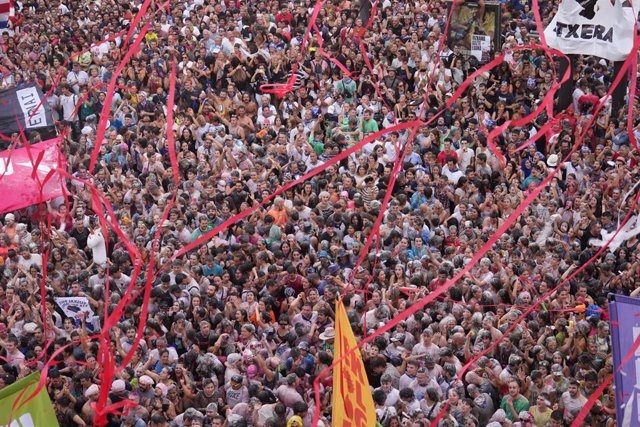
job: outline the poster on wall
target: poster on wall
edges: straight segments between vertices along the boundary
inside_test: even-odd
[[[461,52],[465,55],[473,55],[484,63],[490,59],[491,53],[500,48],[500,39],[501,11],[500,4],[496,3],[486,3],[483,11],[480,10],[477,3],[472,3],[466,2],[461,5],[456,5],[450,22],[447,38],[450,47],[456,46],[460,46]],[[453,4],[449,2],[449,12]],[[487,50],[487,41],[489,45]]]

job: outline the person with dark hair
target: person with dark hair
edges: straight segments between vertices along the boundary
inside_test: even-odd
[[[563,415],[563,411],[561,410],[553,410],[551,414],[550,419],[549,425],[552,427],[563,427],[567,426],[567,423],[565,423],[565,419]]]
[[[561,395],[558,401],[559,409],[563,410],[563,413],[566,419],[573,413],[580,410],[586,403],[588,398],[581,394],[579,387],[579,382],[574,379],[570,379],[568,389]]]
[[[64,395],[55,400],[55,406],[59,423],[61,427],[87,426],[87,425],[83,419],[72,408],[72,401],[68,396]]]
[[[149,420],[148,427],[167,427],[167,421],[163,415],[161,414],[155,414],[151,416]]]
[[[551,402],[549,394],[544,391],[537,396],[536,401],[536,405],[530,407],[529,410],[533,418],[533,421],[536,426],[546,426],[551,419],[553,411],[551,407]]]
[[[378,389],[373,392],[373,399],[376,409],[376,416],[379,422],[384,425],[386,423],[393,417],[397,415],[396,407],[386,405],[387,396],[383,389]]]

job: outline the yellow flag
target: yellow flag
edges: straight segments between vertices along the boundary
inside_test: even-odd
[[[375,426],[376,422],[375,408],[360,351],[356,350],[345,359],[336,365],[333,370],[332,422],[333,427],[368,427]],[[336,337],[334,345],[334,361],[338,361],[352,349],[357,346],[354,334],[351,328],[342,300],[338,300],[336,304],[336,320],[335,325]]]

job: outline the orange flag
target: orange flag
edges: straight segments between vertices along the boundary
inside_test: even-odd
[[[332,421],[333,427],[368,427],[376,425],[376,414],[373,400],[360,351],[357,349],[334,367],[333,372]],[[339,360],[352,349],[356,348],[357,344],[346,313],[342,300],[338,300],[336,307],[336,320],[335,325],[336,337],[334,347],[334,362]]]

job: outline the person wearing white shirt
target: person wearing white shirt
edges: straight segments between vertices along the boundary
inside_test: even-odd
[[[107,254],[105,240],[103,235],[100,229],[100,225],[96,222],[97,223],[93,225],[93,229],[89,235],[87,239],[87,246],[92,250],[92,254],[93,260],[96,265],[100,267],[106,267],[107,263]]]
[[[175,234],[179,241],[183,243],[184,244],[190,243],[191,241],[191,236],[192,232],[186,227],[184,220],[177,220],[176,223],[176,227]]]
[[[573,93],[572,96],[574,112],[577,114],[579,111],[579,99],[586,94],[587,89],[588,85],[585,78],[579,80]]]
[[[390,407],[396,405],[400,399],[399,390],[392,386],[392,380],[391,376],[387,374],[383,374],[381,378],[381,387],[375,390],[380,390],[384,391],[386,395],[385,406]]]
[[[300,107],[299,103],[293,98],[293,92],[289,92],[287,99],[284,100],[283,104],[282,113],[283,119],[287,120],[293,112],[299,109]]]
[[[269,95],[264,95],[260,97],[256,97],[256,101],[258,102],[260,108],[258,110],[258,120],[262,117],[264,116],[265,108],[267,108],[271,111],[271,116],[275,116],[277,114],[277,110],[274,105],[271,104]]]
[[[471,165],[474,157],[475,153],[473,149],[468,147],[468,140],[463,138],[460,142],[461,147],[456,151],[458,158],[459,167],[462,171],[466,171],[466,168]]]
[[[68,122],[74,122],[78,120],[78,115],[75,110],[78,99],[77,95],[72,93],[70,86],[67,85],[63,87],[63,93],[60,97],[60,105],[62,108],[63,115],[62,120]]]
[[[89,75],[85,71],[80,68],[80,64],[78,62],[74,62],[72,67],[72,71],[67,74],[67,83],[72,87],[75,94],[78,95],[81,89],[87,85],[89,81]]]
[[[69,13],[69,10],[67,6],[62,3],[60,3],[59,7],[58,5],[59,12],[61,15],[65,15]]]
[[[304,152],[304,141],[303,137],[299,137],[293,142],[287,143],[287,154],[289,158],[293,161],[299,161],[303,160]]]
[[[165,349],[167,349],[169,353],[169,363],[176,363],[179,357],[175,348],[173,347],[169,347],[166,338],[161,337],[156,340],[156,348],[152,349],[149,354],[149,358],[155,362],[160,359],[159,354]]]
[[[54,121],[58,121],[60,120],[60,116],[58,112],[58,108],[60,104],[60,99],[56,93],[52,92],[47,98],[46,100],[49,105],[50,106]]]
[[[92,54],[99,59],[102,59],[102,57],[108,54],[110,50],[110,43],[107,41],[103,41],[102,43],[94,45],[91,49]]]
[[[6,353],[4,359],[8,365],[11,365],[17,368],[21,368],[24,364],[25,359],[25,355],[18,349],[19,341],[16,337],[9,337],[6,341],[0,340],[0,347],[5,349]]]
[[[178,65],[178,70],[182,71],[182,73],[186,75],[188,70],[194,67],[196,63],[190,60],[189,60],[187,55],[185,54],[183,58],[187,56],[187,59],[183,59],[183,61],[179,62]]]
[[[407,387],[411,389],[415,394],[416,399],[422,400],[426,394],[427,388],[433,388],[437,390],[440,398],[442,396],[442,392],[439,386],[437,381],[431,376],[425,367],[421,367],[416,373],[416,377]]]
[[[331,115],[337,117],[345,113],[344,112],[343,102],[342,98],[337,98],[327,109],[327,113]]]
[[[294,208],[298,215],[298,217],[301,221],[305,221],[309,219],[311,214],[312,210],[310,207],[306,206],[302,200],[296,200],[294,203]]]
[[[456,186],[459,180],[464,174],[458,167],[454,159],[452,158],[448,158],[447,163],[442,169],[442,173],[446,178]]]
[[[32,265],[36,265],[40,268],[42,268],[42,256],[39,254],[35,254],[30,252],[29,247],[25,246],[21,246],[19,249],[20,255],[19,259],[18,264],[22,265],[27,271]]]
[[[399,382],[399,388],[400,390],[408,387],[416,378],[417,371],[419,367],[419,362],[411,359],[407,361],[406,366],[405,373],[400,377]]]
[[[234,31],[228,31],[227,36],[222,39],[222,43],[224,50],[230,54],[234,52],[234,46],[237,44],[244,48],[247,47],[242,39],[238,38],[233,35]]]
[[[575,175],[576,179],[579,183],[583,181],[584,175],[584,167],[580,164],[581,160],[580,157],[580,153],[575,152],[570,156],[570,161],[562,163],[562,168],[564,168],[566,172],[566,175],[573,174]]]
[[[259,116],[257,120],[257,124],[261,127],[267,127],[273,125],[275,122],[276,115],[272,113],[268,105],[262,108],[263,115]]]
[[[411,414],[415,411],[420,410],[420,403],[416,397],[413,389],[409,388],[404,389],[400,390],[400,397],[405,409],[405,412]]]
[[[385,150],[384,159],[386,163],[391,163],[395,162],[397,155],[396,143],[398,142],[398,138],[388,138],[385,142]]]
[[[305,164],[307,167],[307,172],[320,166],[324,163],[323,161],[319,160],[318,156],[316,152],[312,150],[309,154],[308,158],[305,160]]]
[[[161,24],[161,29],[164,34],[167,34],[171,28],[172,26],[172,25],[168,23],[163,23],[165,24]]]

